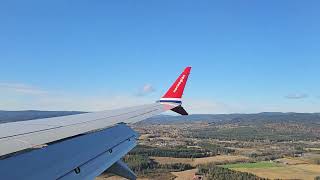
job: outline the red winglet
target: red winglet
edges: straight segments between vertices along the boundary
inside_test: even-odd
[[[184,71],[182,73],[170,88],[162,98],[162,99],[167,98],[172,98],[177,99],[177,100],[182,98],[183,93],[187,80],[191,70],[191,67],[186,67]]]

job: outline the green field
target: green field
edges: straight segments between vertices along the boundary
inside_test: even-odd
[[[220,167],[229,168],[265,168],[278,167],[281,165],[271,162],[259,162],[255,163],[243,163],[231,164],[223,165]]]

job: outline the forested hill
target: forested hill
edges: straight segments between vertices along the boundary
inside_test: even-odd
[[[0,111],[0,123],[11,122],[27,120],[45,118],[54,117],[70,115],[84,113],[86,112],[74,111],[38,111],[30,110],[28,111]]]

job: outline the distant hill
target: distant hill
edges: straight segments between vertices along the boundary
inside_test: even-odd
[[[242,125],[254,124],[275,123],[281,123],[279,122],[288,123],[302,123],[310,125],[320,125],[320,113],[291,113],[269,112],[262,112],[264,113],[250,114],[197,114],[186,116],[180,116],[160,115],[147,119],[139,123],[146,124],[175,124],[179,123],[202,122],[211,123],[215,124],[236,123]],[[40,111],[31,110],[27,111],[0,111],[0,123],[20,121],[34,119],[54,117],[85,113],[87,112],[75,111]]]
[[[264,113],[248,114],[197,114],[186,116],[175,116],[161,115],[150,118],[143,121],[141,123],[161,124],[165,124],[193,122],[202,122],[223,124],[226,123],[237,123],[245,125],[253,123],[268,123],[291,122],[298,122],[313,123],[320,124],[320,113],[292,113],[270,112],[262,112]]]
[[[29,120],[36,119],[45,118],[62,116],[78,114],[82,113],[86,113],[85,112],[75,111],[41,111],[29,110],[27,111],[0,111],[0,123],[12,122],[19,121]]]

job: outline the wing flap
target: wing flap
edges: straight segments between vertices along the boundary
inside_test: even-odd
[[[111,173],[119,176],[122,177],[126,178],[130,180],[134,180],[136,179],[136,175],[135,174],[123,161],[120,160],[118,161],[111,166],[107,171],[109,173]]]
[[[0,160],[0,169],[1,179],[22,179],[26,180],[43,179],[91,179],[100,174],[106,169],[116,162],[136,145],[136,137],[139,135],[129,127],[123,124],[120,124],[103,130],[72,138],[52,144],[44,148],[31,151],[15,156]],[[79,168],[80,173],[74,171]]]

